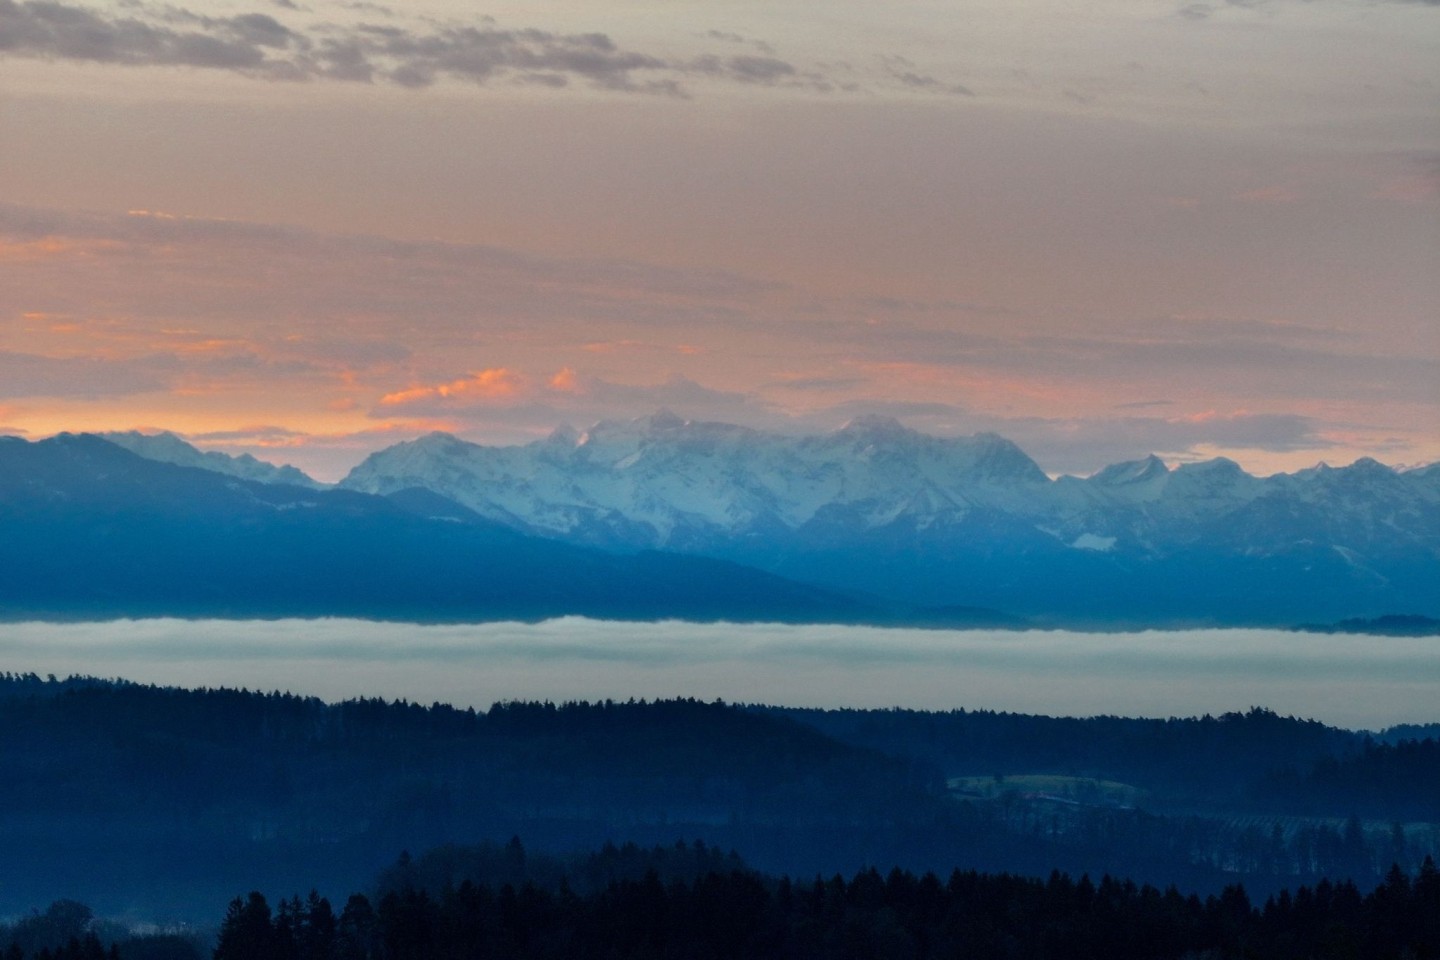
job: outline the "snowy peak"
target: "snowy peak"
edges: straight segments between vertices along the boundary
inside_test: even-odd
[[[169,431],[149,435],[132,429],[132,431],[102,433],[97,435],[147,459],[173,463],[182,460],[194,460],[202,456],[201,452]]]
[[[554,429],[550,435],[545,439],[544,443],[552,447],[565,448],[573,447],[579,443],[581,433],[568,423],[563,423]]]
[[[1395,537],[1440,545],[1440,471],[1397,473],[1371,460],[1346,467],[1261,479],[1222,458],[1170,469],[1157,456],[1111,465],[1087,479],[1050,480],[1022,449],[997,434],[939,438],[911,430],[890,417],[861,417],[830,433],[794,437],[725,423],[686,421],[664,410],[650,417],[597,423],[582,434],[566,427],[529,445],[496,447],[473,444],[447,434],[432,434],[373,454],[341,483],[343,487],[381,495],[422,487],[521,531],[611,548],[660,548],[750,561],[752,553],[801,565],[810,549],[871,551],[881,544],[932,544],[939,556],[975,549],[1060,550],[1070,555],[1141,554],[1156,558],[1205,546],[1267,555],[1318,542],[1353,551]]]
[[[799,529],[823,511],[863,526],[893,523],[899,517],[924,527],[944,515],[962,515],[978,507],[1014,508],[1018,489],[1049,483],[1040,467],[1011,442],[991,433],[967,438],[936,438],[910,430],[888,417],[862,417],[827,435],[792,437],[725,423],[688,421],[663,410],[651,416],[627,421],[602,421],[580,434],[568,429],[526,446],[491,447],[468,443],[446,434],[432,434],[373,454],[341,483],[352,489],[385,494],[416,486],[432,490],[480,513],[534,531],[608,541],[622,532],[630,546],[665,546],[679,541],[733,536],[760,529]]]
[[[684,427],[689,423],[667,409],[663,408],[644,420],[650,430],[654,432],[679,429]]]
[[[973,475],[995,482],[1048,483],[1048,477],[1035,461],[1010,440],[993,433],[980,433],[971,438],[970,445],[975,454]]]
[[[629,444],[635,445],[659,442],[677,443],[713,440],[718,438],[748,436],[756,432],[744,427],[717,422],[685,420],[666,410],[662,410],[650,416],[621,421],[615,420],[600,421],[578,436],[576,445],[612,447]]]
[[[1232,478],[1245,474],[1242,468],[1233,460],[1223,457],[1218,457],[1208,460],[1181,464],[1175,472],[1188,475],[1197,476]]]
[[[1417,476],[1440,467],[1440,463],[1433,463],[1429,466],[1402,472],[1385,465],[1376,459],[1363,456],[1349,466],[1332,466],[1324,462],[1317,463],[1311,468],[1292,474],[1300,481],[1316,484],[1325,484],[1343,478],[1357,478],[1366,481],[1374,481],[1391,478],[1395,476]]]
[[[853,418],[836,431],[838,434],[871,437],[899,436],[916,433],[907,428],[892,416],[866,414]]]
[[[398,446],[409,446],[419,449],[431,449],[440,450],[461,448],[470,444],[447,432],[441,431],[433,431],[418,437],[412,441],[403,442]]]
[[[1434,484],[1440,481],[1440,461],[1427,465],[1421,466],[1406,470],[1401,475],[1411,481]]]
[[[426,471],[434,467],[470,459],[479,447],[448,433],[435,431],[408,441],[403,441],[370,455],[349,473],[342,486],[351,478],[365,475],[382,464],[385,471],[416,475],[417,479],[424,481]],[[429,486],[423,481],[412,486]],[[388,489],[384,493],[396,492]]]
[[[1392,478],[1397,475],[1393,469],[1369,457],[1362,457],[1353,462],[1348,468],[1344,468],[1349,476],[1369,481]]]
[[[1165,477],[1171,472],[1161,459],[1152,453],[1144,459],[1113,464],[1106,467],[1089,478],[1092,483],[1114,487],[1150,483]]]
[[[324,486],[293,466],[287,465],[277,466],[260,460],[248,454],[233,456],[216,451],[202,452],[173,433],[167,432],[148,434],[137,431],[98,433],[101,438],[148,460],[201,469],[256,482],[299,486],[317,489]]]
[[[1167,495],[1204,496],[1219,496],[1257,490],[1263,485],[1263,481],[1245,472],[1235,461],[1222,457],[1204,461],[1181,464],[1170,475],[1167,485]]]

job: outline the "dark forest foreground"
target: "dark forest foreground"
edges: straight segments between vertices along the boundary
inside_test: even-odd
[[[1371,890],[1394,864],[1413,875],[1440,844],[1440,744],[1431,728],[1399,728],[1372,737],[1263,711],[1188,719],[1054,718],[983,712],[788,710],[689,701],[498,704],[487,711],[367,699],[333,704],[288,694],[159,688],[118,682],[11,675],[0,684],[0,917],[64,897],[86,902],[102,915],[208,922],[237,891],[361,890],[401,851],[524,840],[535,856],[598,848],[608,842],[669,846],[680,839],[743,852],[752,868],[777,877],[845,876],[868,866],[947,876],[955,868],[1044,878],[1057,869],[1076,877],[1108,875],[1206,896],[1241,882],[1254,898],[1327,879]]]
[[[580,894],[563,877],[558,885],[447,883],[439,890],[419,885],[408,859],[391,868],[375,895],[352,894],[339,911],[316,893],[269,903],[258,891],[231,901],[212,951],[192,939],[158,936],[106,940],[90,930],[36,947],[38,921],[19,931],[0,927],[0,943],[12,938],[5,960],[223,960],[416,960],[672,958],[792,958],[796,960],[915,960],[953,957],[1139,960],[1219,958],[1417,960],[1440,956],[1440,873],[1429,858],[1413,878],[1396,869],[1368,895],[1348,883],[1324,881],[1253,904],[1238,885],[1205,899],[1104,877],[1098,883],[1054,873],[1046,880],[955,871],[946,880],[894,870],[802,882],[766,877],[702,847],[670,850],[608,849],[588,859],[591,870],[651,864],[642,877],[613,878],[602,887]],[[495,859],[523,869],[524,849],[514,840]],[[721,868],[684,877],[673,872],[708,865]]]

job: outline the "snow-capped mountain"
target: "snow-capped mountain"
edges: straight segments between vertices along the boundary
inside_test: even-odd
[[[198,451],[172,436],[62,436],[35,443],[0,437],[1,610],[298,611],[431,618],[553,615],[572,611],[617,616],[687,616],[945,624],[1017,622],[1074,626],[1291,625],[1408,614],[1440,618],[1440,465],[1401,472],[1371,460],[1260,478],[1223,459],[1170,467],[1156,457],[1113,465],[1087,478],[1048,478],[1020,448],[996,435],[941,439],[909,430],[891,419],[863,418],[823,436],[790,436],[660,414],[635,421],[601,423],[582,433],[567,428],[526,446],[485,447],[437,433],[375,453],[352,472],[339,489],[316,490],[300,472]]]
[[[277,466],[259,460],[248,454],[233,456],[216,451],[202,452],[173,433],[167,432],[148,434],[136,431],[98,433],[105,439],[146,459],[183,466],[199,468],[243,479],[266,483],[279,483],[318,489],[324,486],[293,466],[287,465]]]
[[[487,448],[438,432],[376,453],[357,466],[341,486],[380,494],[418,486],[438,492],[488,517],[554,536],[632,547],[675,547],[715,537],[765,535],[827,521],[873,528],[907,518],[919,524],[981,508],[1017,510],[1050,480],[1015,444],[993,434],[951,439],[921,435],[888,418],[865,417],[825,436],[790,437],[728,424],[684,421],[664,412],[638,421],[600,423],[582,434],[564,427],[542,441],[523,446]]]
[[[566,428],[525,446],[487,447],[436,433],[374,453],[351,472],[341,486],[378,495],[423,487],[521,531],[621,550],[655,548],[727,558],[814,582],[930,603],[970,603],[1023,612],[1160,607],[1203,619],[1211,608],[1289,611],[1328,597],[1340,615],[1440,609],[1440,469],[1400,472],[1370,460],[1260,479],[1225,458],[1170,468],[1156,457],[1110,466],[1090,477],[1052,480],[1016,445],[994,434],[945,439],[918,433],[889,418],[863,417],[830,434],[794,437],[727,424],[692,422],[662,413],[633,421],[601,423],[582,433]]]
[[[955,524],[975,514],[1006,514],[1025,521],[1063,545],[1084,538],[1158,551],[1215,535],[1211,528],[1239,514],[1289,514],[1302,526],[1315,523],[1372,539],[1421,540],[1440,547],[1440,473],[1432,469],[1401,473],[1367,458],[1341,469],[1322,466],[1294,474],[1257,479],[1224,457],[1170,469],[1156,456],[1110,466],[1087,478],[1050,479],[1021,449],[995,434],[943,439],[907,429],[891,418],[863,417],[830,434],[793,437],[722,423],[696,423],[665,413],[626,422],[602,422],[582,434],[565,427],[543,440],[523,446],[488,447],[436,433],[374,453],[352,471],[341,486],[384,495],[415,486],[437,492],[489,518],[553,536],[635,547],[693,546],[711,540],[840,526],[856,534],[902,525],[919,531]],[[1262,531],[1250,526],[1233,535],[1283,537],[1283,530]]]

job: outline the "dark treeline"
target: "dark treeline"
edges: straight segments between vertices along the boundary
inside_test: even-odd
[[[1434,741],[1368,742],[1360,735],[1263,711],[1189,720],[1057,719],[1002,714],[895,711],[785,711],[692,701],[498,704],[487,711],[367,699],[332,704],[289,694],[161,688],[121,682],[0,675],[0,886],[0,911],[12,913],[64,893],[112,911],[140,909],[152,916],[200,919],[239,888],[351,890],[383,867],[395,851],[526,837],[535,852],[594,849],[615,837],[653,846],[687,835],[716,848],[745,850],[753,866],[775,875],[844,874],[867,862],[916,871],[966,869],[1043,876],[1057,868],[1076,876],[1109,874],[1205,894],[1240,881],[1256,896],[1326,877],[1373,885],[1393,862],[1412,872],[1436,846],[1439,761]],[[1123,780],[1142,798],[1125,804],[1075,790],[1063,797],[1007,788],[986,797],[954,793],[946,778],[973,775],[1003,780],[1025,774],[1062,774]]]
[[[565,855],[528,852],[517,836],[507,842],[472,845],[446,844],[413,858],[407,852],[379,875],[376,888],[380,894],[416,889],[438,891],[464,883],[495,888],[531,885],[554,892],[563,888],[580,893],[596,893],[619,881],[635,881],[652,874],[662,882],[691,881],[709,874],[751,870],[734,850],[727,852],[698,840],[645,848],[631,842],[618,845],[609,842],[597,851]]]
[[[6,960],[200,960],[208,954],[191,939],[172,936],[155,936],[129,937],[107,944],[96,932],[89,932],[52,947],[42,947],[29,952],[16,944],[0,955]]]
[[[1395,868],[1368,894],[1351,883],[1325,880],[1254,903],[1239,884],[1206,898],[1107,877],[1074,879],[1057,871],[1045,879],[955,870],[944,881],[932,873],[867,870],[806,881],[770,877],[701,844],[649,849],[613,847],[563,862],[534,864],[517,838],[502,847],[400,858],[372,894],[352,893],[338,910],[316,891],[271,903],[259,891],[230,901],[210,951],[191,938],[168,935],[133,936],[100,928],[82,904],[66,900],[0,931],[0,956],[7,960],[244,960],[524,960],[608,958],[774,958],[778,960],[917,960],[956,957],[1136,960],[1262,958],[1269,960],[1429,960],[1440,956],[1440,872],[1428,857],[1413,876]],[[477,881],[469,868],[512,875],[516,882]],[[527,878],[535,869],[561,871],[545,883]]]
[[[1366,743],[1360,755],[1341,759],[1327,757],[1319,759],[1310,769],[1300,773],[1301,783],[1286,782],[1296,773],[1288,769],[1269,778],[1265,784],[1265,797],[1275,805],[1285,804],[1295,812],[1332,812],[1338,809],[1382,811],[1395,819],[1440,821],[1440,741],[1428,738],[1423,740],[1407,740],[1392,744]]]
[[[375,904],[361,894],[351,895],[338,915],[323,897],[282,901],[274,911],[259,892],[232,901],[219,933],[213,960],[419,960],[639,958],[775,958],[779,960],[901,960],[969,956],[989,958],[1147,960],[1189,957],[1322,960],[1358,957],[1379,960],[1440,957],[1440,874],[1428,859],[1414,878],[1394,869],[1383,884],[1365,896],[1353,884],[1324,882],[1274,897],[1257,907],[1238,885],[1205,899],[1104,877],[1098,883],[1054,873],[1048,880],[954,871],[947,881],[897,870],[796,883],[740,870],[666,882],[653,872],[585,894],[525,885],[496,887],[465,882],[436,891],[411,886],[383,893]]]
[[[44,912],[35,911],[10,924],[0,923],[0,957],[4,960],[143,960],[199,960],[204,953],[203,942],[207,939],[191,933],[136,933],[115,922],[96,919],[90,907],[77,901],[65,899],[53,902]]]

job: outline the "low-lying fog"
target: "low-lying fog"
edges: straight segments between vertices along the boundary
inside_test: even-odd
[[[213,621],[153,620],[64,624],[0,624],[0,670],[113,677],[170,685],[278,689],[338,700],[364,695],[487,707],[497,700],[692,697],[788,705],[989,709],[1057,715],[1185,716],[1261,707],[1350,728],[1377,729],[1397,723],[1440,721],[1440,638],[1400,638],[1242,630],[1111,633],[964,631],[815,626],[608,622],[566,617],[537,624],[506,623],[427,626],[348,620]]]

